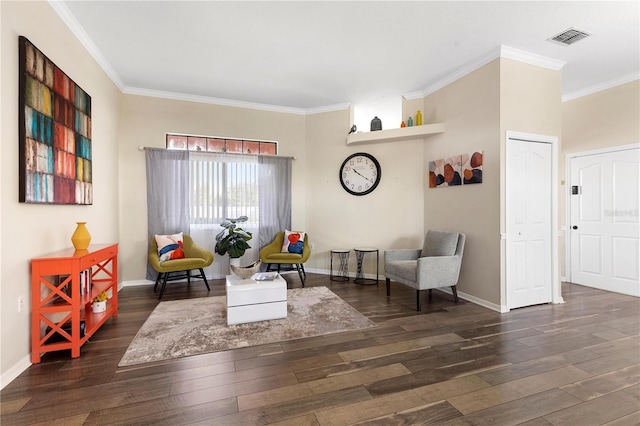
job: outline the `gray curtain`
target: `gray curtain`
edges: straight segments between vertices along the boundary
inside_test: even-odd
[[[258,237],[258,243],[261,248],[272,241],[276,233],[291,228],[291,180],[292,158],[288,157],[266,156],[260,155],[259,160],[259,209],[260,213]]]
[[[181,232],[189,233],[189,151],[145,148],[147,188],[148,234],[148,246],[155,234],[171,234]],[[157,274],[154,269],[147,262],[147,279],[155,281]]]

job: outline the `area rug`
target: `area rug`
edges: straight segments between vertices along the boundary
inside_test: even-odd
[[[120,367],[202,354],[251,346],[375,327],[374,323],[353,308],[326,287],[310,287],[287,290],[288,314],[286,319],[273,320],[228,326],[226,322],[226,296],[160,302],[135,336],[119,364]]]

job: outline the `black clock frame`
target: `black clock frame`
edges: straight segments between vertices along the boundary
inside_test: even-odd
[[[380,182],[381,178],[381,168],[380,164],[376,158],[372,155],[367,153],[362,152],[358,152],[350,155],[345,159],[340,167],[339,172],[339,180],[344,190],[353,195],[360,196],[366,195],[372,192],[377,187]],[[353,158],[360,156],[367,157],[371,161],[372,161],[376,168],[377,176],[375,181],[370,188],[362,192],[354,191],[347,187],[343,181],[342,176],[345,165]]]

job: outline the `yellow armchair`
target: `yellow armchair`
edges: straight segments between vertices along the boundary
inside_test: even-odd
[[[308,260],[311,254],[311,249],[309,243],[309,235],[305,234],[303,245],[303,251],[301,254],[291,253],[285,253],[281,252],[284,241],[284,232],[278,232],[273,241],[261,249],[259,253],[260,260],[267,265],[266,270],[270,272],[272,265],[276,265],[279,273],[281,269],[281,265],[291,265],[292,269],[295,267],[300,277],[302,285],[304,288],[306,276],[303,264]]]
[[[208,290],[211,291],[203,269],[204,268],[210,266],[213,262],[214,257],[212,253],[195,244],[189,235],[183,233],[183,247],[185,258],[164,261],[160,263],[158,252],[158,247],[155,238],[152,238],[148,255],[148,259],[154,270],[158,272],[154,288],[154,292],[161,280],[162,282],[159,299],[161,299],[168,281],[186,278],[189,285],[191,278],[202,278]],[[190,271],[198,269],[200,273],[199,275],[192,275]]]

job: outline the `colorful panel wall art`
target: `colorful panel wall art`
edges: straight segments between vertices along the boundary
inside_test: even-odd
[[[483,152],[479,151],[468,154],[464,154],[452,156],[445,159],[440,159],[429,162],[429,188],[435,188],[480,183],[482,182]]]
[[[29,203],[89,205],[93,202],[92,178],[91,105],[91,97],[27,39],[21,36],[19,40],[19,89],[20,93],[19,130],[19,201]]]

